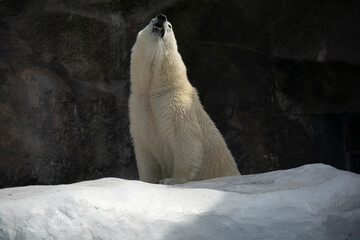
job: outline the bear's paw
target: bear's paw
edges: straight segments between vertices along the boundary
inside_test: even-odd
[[[189,180],[184,179],[174,178],[166,178],[164,179],[159,181],[159,184],[169,185],[180,184],[187,182]]]

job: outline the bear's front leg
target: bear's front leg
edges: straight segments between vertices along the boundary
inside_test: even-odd
[[[161,177],[161,169],[159,165],[152,156],[149,151],[147,151],[143,148],[142,148],[140,144],[135,144],[135,151],[136,159],[139,175],[139,180],[142,181],[150,183],[157,183]]]
[[[195,121],[191,121],[192,117],[188,121],[184,121],[180,124],[175,133],[175,137],[173,141],[171,141],[171,146],[173,150],[174,156],[174,163],[173,174],[171,178],[166,178],[160,181],[161,184],[171,185],[176,184],[181,184],[190,181],[195,178],[199,171],[203,161],[203,149],[201,141],[202,135],[200,128],[200,126],[194,118]]]

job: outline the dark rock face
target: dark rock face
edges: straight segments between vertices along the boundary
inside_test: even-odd
[[[133,179],[137,178],[136,166],[134,162],[130,138],[128,132],[127,100],[129,93],[128,69],[129,64],[127,44],[123,44],[126,40],[125,24],[119,15],[102,15],[95,12],[75,10],[72,13],[70,8],[60,2],[54,5],[46,2],[42,5],[30,2],[24,5],[23,10],[4,17],[2,25],[1,53],[0,122],[1,126],[0,133],[0,186],[9,186],[31,184],[44,184],[65,183],[108,176],[116,176]]]
[[[360,98],[358,85],[360,57],[360,28],[354,27],[360,20],[360,4],[356,1],[323,1],[315,3],[310,1],[274,1],[267,3],[256,1],[110,1],[103,0],[71,2],[38,0],[40,1],[0,1],[0,187],[33,184],[49,184],[66,183],[109,176],[137,179],[137,172],[128,127],[129,65],[131,48],[138,32],[158,13],[165,13],[174,28],[181,54],[188,69],[189,79],[198,90],[204,107],[223,134],[243,174],[289,168],[318,161],[317,144],[313,130],[313,119],[315,115],[331,113],[356,113],[360,111]]]

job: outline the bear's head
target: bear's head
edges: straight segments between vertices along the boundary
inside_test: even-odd
[[[172,27],[171,23],[167,21],[167,16],[160,14],[153,18],[150,22],[145,28],[138,33],[136,44],[140,44],[148,51],[155,53],[155,52],[162,53],[170,51],[177,51],[177,45],[174,33]]]

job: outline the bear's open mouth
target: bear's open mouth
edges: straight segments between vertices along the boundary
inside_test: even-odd
[[[160,33],[160,36],[163,37],[165,33],[165,28],[164,30],[163,24],[157,23],[153,25],[153,26],[152,32]]]

